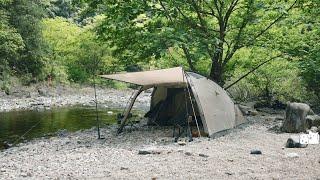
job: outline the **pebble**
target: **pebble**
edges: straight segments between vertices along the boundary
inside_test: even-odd
[[[141,155],[153,154],[152,153],[152,152],[145,150],[139,150],[138,154]]]
[[[228,176],[235,174],[230,172],[225,172],[225,174],[230,175]]]
[[[177,141],[178,145],[182,146],[186,145],[186,142],[182,141],[178,141],[178,143]]]
[[[121,166],[120,170],[128,170],[130,168],[122,167]]]
[[[289,153],[285,155],[287,156],[285,157],[292,158],[299,158],[299,154],[297,153]]]
[[[251,150],[250,154],[261,155],[263,153],[259,150]]]
[[[201,157],[205,157],[205,158],[209,157],[209,156],[205,154],[201,154],[200,152],[199,156]]]

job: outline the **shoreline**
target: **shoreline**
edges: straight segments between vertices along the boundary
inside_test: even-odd
[[[78,105],[89,106],[95,106],[94,99],[94,89],[91,87],[63,87],[45,88],[25,87],[25,89],[21,90],[23,87],[21,89],[15,92],[11,95],[5,95],[4,93],[0,93],[0,113],[3,112],[15,111],[24,110],[37,110],[54,108],[59,107],[66,107]],[[104,107],[109,108],[122,108],[126,107],[131,95],[135,91],[131,89],[120,90],[108,88],[97,88],[97,96],[98,104]],[[150,92],[142,92],[137,99],[134,105],[133,109],[143,110],[147,111],[149,107],[150,97]]]

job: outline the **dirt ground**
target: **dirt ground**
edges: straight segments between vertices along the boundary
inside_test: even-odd
[[[310,145],[306,148],[284,148],[286,140],[293,134],[277,133],[277,127],[281,123],[277,118],[283,115],[258,114],[260,115],[249,117],[250,123],[233,130],[224,136],[215,139],[203,138],[197,138],[183,146],[173,142],[172,128],[139,127],[130,132],[127,131],[119,136],[115,136],[116,126],[110,126],[102,129],[102,133],[105,139],[98,140],[94,129],[73,133],[63,133],[59,136],[46,139],[38,139],[4,151],[0,153],[0,179],[19,179],[23,178],[32,179],[90,179],[94,178],[101,179],[320,179],[320,145]],[[262,150],[262,155],[253,155],[249,153],[254,149]],[[143,155],[139,154],[142,149],[152,154]],[[297,153],[298,157],[290,157],[290,153]]]

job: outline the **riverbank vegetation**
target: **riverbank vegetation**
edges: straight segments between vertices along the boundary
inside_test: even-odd
[[[102,74],[123,71],[136,71],[181,66],[190,71],[194,71],[207,77],[226,87],[253,69],[258,68],[228,90],[237,101],[259,101],[268,106],[287,101],[302,101],[307,102],[315,106],[320,102],[320,31],[319,27],[320,3],[316,0],[294,0],[280,1],[258,0],[247,0],[173,1],[169,0],[149,1],[122,1],[108,0],[102,1],[84,0],[0,0],[0,86],[8,95],[14,79],[18,78],[20,83],[26,85],[46,81],[53,85],[57,83],[91,83],[93,74]]]

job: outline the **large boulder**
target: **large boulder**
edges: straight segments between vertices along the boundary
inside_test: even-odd
[[[282,127],[282,131],[290,133],[294,133],[305,132],[308,127],[308,124],[306,118],[307,115],[310,111],[311,110],[309,105],[302,103],[288,103],[287,106],[285,115],[285,119]]]

